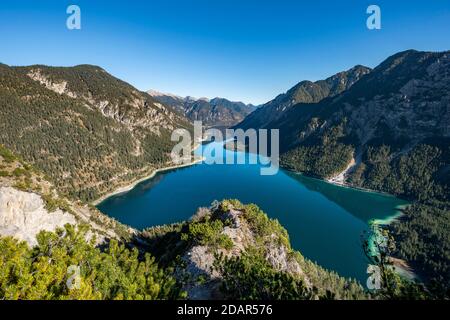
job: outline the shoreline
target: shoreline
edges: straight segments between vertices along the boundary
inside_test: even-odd
[[[345,182],[341,182],[330,179],[323,179],[315,177],[311,177],[300,172],[284,169],[294,173],[300,175],[336,186],[360,191],[365,192],[379,194],[384,196],[393,197],[403,200],[409,203],[402,204],[395,207],[396,212],[392,215],[384,218],[385,219],[374,219],[369,221],[368,225],[374,225],[379,228],[388,227],[393,223],[399,220],[404,214],[404,209],[411,205],[411,204],[408,200],[399,198],[396,196],[385,192],[364,188],[353,186]],[[411,281],[417,279],[420,281],[420,278],[413,268],[409,265],[407,261],[396,257],[391,255],[390,259],[395,272],[401,276]],[[377,232],[369,237],[369,242],[372,242],[373,237],[376,237],[379,233]]]
[[[401,276],[411,281],[416,279],[420,279],[417,273],[415,273],[414,269],[409,265],[408,261],[399,258],[395,256],[390,256],[389,259],[391,261],[394,271]],[[371,235],[369,241],[373,241],[373,237],[376,237],[380,235],[380,228],[387,227],[399,219],[404,215],[403,209],[409,206],[411,204],[403,204],[405,205],[400,205],[396,207],[397,213],[389,217],[382,219],[375,219],[370,222],[370,224],[376,226],[376,230],[374,234]]]
[[[399,205],[396,207],[396,211],[397,211],[394,215],[387,217],[383,219],[375,219],[371,220],[371,223],[378,226],[388,226],[392,224],[392,223],[396,221],[403,216],[404,216],[404,212],[402,211],[412,204],[406,204]]]
[[[344,182],[345,183],[338,182],[323,178],[320,178],[308,175],[301,172],[296,171],[280,166],[280,169],[299,175],[303,176],[307,178],[312,179],[333,185],[339,187],[351,189],[356,190],[363,192],[365,192],[383,195],[385,196],[392,197],[400,199],[404,201],[408,201],[408,200],[386,192],[355,186]]]
[[[119,187],[112,191],[102,196],[98,199],[90,203],[93,205],[96,206],[103,202],[109,198],[114,196],[128,192],[132,190],[139,184],[147,180],[154,178],[158,173],[192,166],[202,162],[204,159],[204,157],[196,157],[194,154],[194,160],[188,163],[158,168],[152,171],[152,173],[148,175],[133,181],[125,186]],[[196,144],[193,150],[195,151],[201,144]]]

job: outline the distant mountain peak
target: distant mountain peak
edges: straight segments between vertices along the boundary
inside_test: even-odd
[[[149,90],[147,93],[160,102],[173,108],[184,115],[192,121],[200,120],[203,121],[206,126],[215,127],[227,127],[232,126],[242,121],[245,117],[256,109],[256,107],[252,105],[237,101],[231,101],[225,98],[217,97],[210,99],[205,97],[197,98],[190,96],[182,97],[178,95],[162,93],[154,90]]]
[[[210,99],[206,97],[200,97],[202,98],[198,98],[197,101],[201,101],[210,102]]]
[[[390,56],[370,72],[364,67],[356,67],[314,84],[326,84],[329,91],[328,98],[313,102],[306,101],[285,109],[282,104],[287,100],[281,96],[249,116],[237,126],[247,128],[278,128],[283,131],[280,144],[286,149],[298,145],[316,142],[323,138],[323,133],[334,126],[345,128],[343,135],[347,140],[352,139],[352,145],[361,148],[371,145],[385,144],[404,153],[421,142],[436,137],[447,140],[450,136],[450,117],[448,112],[449,90],[450,51],[440,52],[422,52],[414,50],[409,50]],[[294,93],[311,93],[302,86]],[[343,78],[346,83],[347,88],[338,85]],[[335,96],[332,88],[337,85],[338,92]]]
[[[183,97],[174,94],[159,92],[161,91],[152,90],[148,90],[147,93],[151,96],[153,97],[168,96],[179,99],[183,99]]]

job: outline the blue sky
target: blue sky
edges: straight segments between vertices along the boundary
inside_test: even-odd
[[[391,54],[408,49],[439,51],[450,49],[450,0],[407,1],[357,0],[324,1],[250,0],[166,0],[133,1],[71,0],[38,1],[2,0],[0,4],[0,62],[12,65],[42,64],[64,66],[80,64],[95,64],[142,90],[152,89],[184,95],[213,97],[217,96],[258,104],[268,101],[302,80],[318,80],[358,64],[374,67]],[[366,9],[371,4],[380,5],[382,14],[382,30],[369,31],[366,27]],[[72,3],[81,7],[82,29],[69,31],[66,27],[66,9]]]

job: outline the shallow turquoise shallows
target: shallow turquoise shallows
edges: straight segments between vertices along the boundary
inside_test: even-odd
[[[336,186],[325,182],[281,170],[275,176],[260,176],[261,164],[229,165],[209,165],[202,163],[190,167],[159,173],[153,178],[140,184],[129,192],[108,198],[98,206],[101,211],[123,223],[139,229],[186,220],[201,206],[209,206],[214,200],[237,199],[244,203],[255,203],[272,218],[276,218],[288,230],[293,247],[301,252],[304,256],[328,269],[334,270],[343,276],[355,278],[365,285],[367,277],[367,263],[361,247],[361,234],[367,229],[369,221],[374,219],[381,220],[389,219],[398,214],[398,208],[407,202],[390,196]],[[227,151],[224,155],[249,158],[257,156]],[[198,155],[204,146],[196,151]],[[206,146],[214,146],[215,142]],[[204,154],[207,158],[212,156]]]

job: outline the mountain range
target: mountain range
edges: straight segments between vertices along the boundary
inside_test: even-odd
[[[290,90],[264,105],[234,127],[241,128],[275,128],[280,130],[281,148],[284,154],[285,164],[297,170],[325,178],[330,178],[346,169],[351,162],[361,166],[361,157],[367,158],[367,152],[369,148],[389,147],[389,161],[408,154],[423,143],[430,143],[444,149],[450,137],[449,88],[449,52],[435,53],[421,52],[410,50],[391,56],[373,70],[361,66],[357,66],[347,71],[339,73],[325,80],[315,82],[303,81]],[[305,163],[308,158],[316,160],[317,164]],[[324,159],[334,160],[328,165]]]
[[[181,97],[176,95],[161,93],[153,90],[149,90],[148,93],[155,99],[160,102],[177,110],[191,121],[202,121],[204,126],[207,127],[226,128],[235,125],[243,120],[248,115],[258,108],[251,104],[246,104],[242,102],[235,102],[222,98],[218,98],[211,99],[205,98]]]

